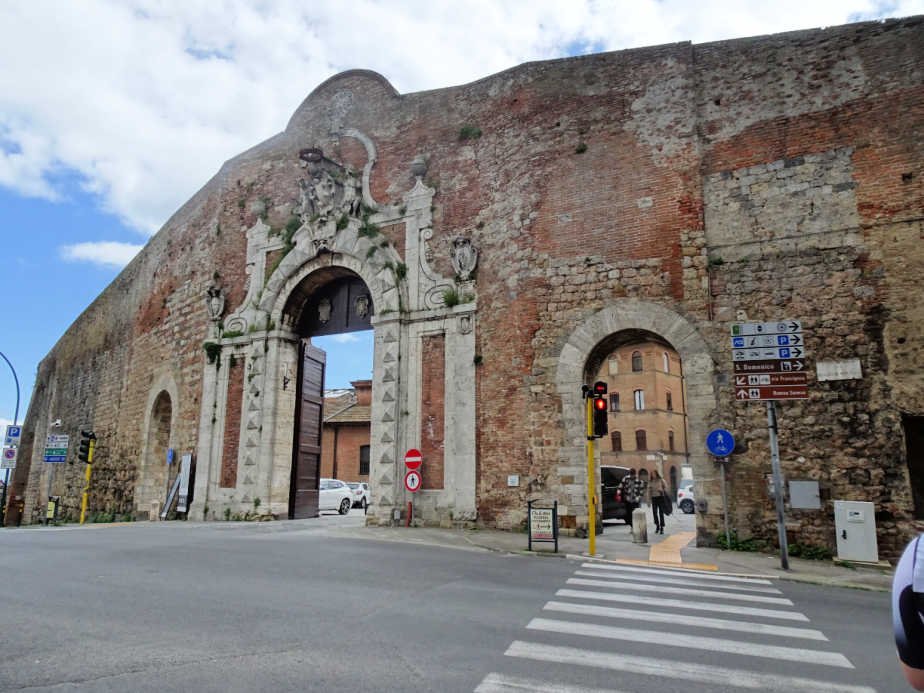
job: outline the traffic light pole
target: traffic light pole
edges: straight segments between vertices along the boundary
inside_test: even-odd
[[[87,463],[85,474],[85,479],[86,483],[83,491],[82,498],[80,520],[80,524],[84,524],[88,498],[88,491],[90,483],[92,463],[93,459],[93,452],[95,448],[95,440],[91,439],[89,442],[89,447]]]
[[[585,409],[586,413],[588,462],[587,473],[588,514],[588,531],[589,545],[588,552],[590,556],[596,555],[595,546],[596,522],[596,504],[594,464],[594,442],[592,396],[585,396],[586,402]]]

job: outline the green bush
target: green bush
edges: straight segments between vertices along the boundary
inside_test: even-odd
[[[832,552],[827,547],[810,546],[804,545],[797,542],[788,543],[788,554],[793,557],[798,557],[811,560],[830,560],[833,556]]]
[[[465,141],[471,139],[477,139],[481,137],[482,131],[477,127],[470,125],[464,125],[459,132],[459,141]]]
[[[719,534],[716,539],[719,547],[726,550],[752,552],[766,550],[766,542],[757,538],[739,539],[737,532],[731,532],[727,540],[724,533]]]

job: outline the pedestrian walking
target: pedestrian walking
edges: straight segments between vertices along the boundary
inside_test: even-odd
[[[630,470],[623,478],[620,485],[620,494],[626,506],[627,512],[626,522],[631,528],[632,524],[632,512],[639,507],[641,500],[645,495],[647,485],[645,481],[636,476],[634,468]]]
[[[657,470],[652,472],[652,477],[649,487],[649,500],[652,510],[654,522],[656,528],[655,533],[664,534],[665,514],[665,508],[666,502],[669,502],[669,492],[666,483]]]

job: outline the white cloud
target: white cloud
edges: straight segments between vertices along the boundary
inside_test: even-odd
[[[89,261],[97,264],[119,268],[124,267],[140,251],[143,246],[119,242],[103,241],[105,242],[86,242],[62,246],[60,252],[63,259],[71,261]]]
[[[358,342],[361,340],[352,333],[348,333],[344,334],[340,334],[331,336],[330,339],[335,342],[340,343],[351,343]]]
[[[331,75],[349,68],[370,68],[383,74],[401,92],[443,87],[470,81],[529,60],[558,57],[572,51],[624,48],[687,40],[698,42],[843,23],[857,17],[901,16],[924,12],[924,0],[901,0],[887,5],[873,0],[780,0],[773,2],[659,0],[498,2],[494,0],[453,1],[311,0],[276,0],[258,3],[206,0],[165,3],[155,0],[86,0],[79,2],[32,1],[0,3],[0,64],[16,68],[0,70],[0,184],[25,195],[57,199],[53,173],[73,170],[106,209],[143,233],[152,233],[229,158],[283,129],[295,108],[314,87]]]

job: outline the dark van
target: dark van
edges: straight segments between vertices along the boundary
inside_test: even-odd
[[[629,471],[628,467],[604,465],[600,467],[601,473],[601,491],[602,506],[601,511],[603,520],[614,519],[620,519],[626,521],[628,516],[627,506],[621,497],[619,490],[622,479]]]

